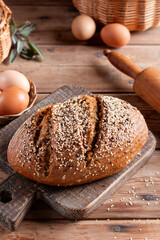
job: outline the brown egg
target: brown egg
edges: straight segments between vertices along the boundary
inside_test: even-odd
[[[3,90],[10,87],[16,86],[23,89],[28,93],[30,89],[30,85],[28,79],[21,73],[17,71],[13,70],[7,70],[0,73],[0,90]]]
[[[101,38],[103,42],[109,46],[117,48],[121,47],[125,45],[129,42],[131,36],[129,31],[124,25],[117,23],[111,23],[113,24],[109,24],[103,27],[100,33]]]
[[[87,15],[83,14],[78,16],[73,20],[72,26],[71,29],[72,27],[72,32],[75,38],[79,39],[80,40],[87,40],[91,38],[94,34],[96,30],[96,25],[93,19]]]
[[[0,95],[0,115],[8,115],[17,114],[21,112],[26,109],[29,103],[29,96],[27,92],[22,89],[18,87],[9,87],[11,88],[6,88]]]

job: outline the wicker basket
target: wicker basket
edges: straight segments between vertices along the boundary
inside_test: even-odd
[[[0,63],[3,62],[4,59],[7,58],[8,55],[11,47],[11,41],[10,32],[9,21],[11,16],[11,12],[10,10],[5,4],[2,0],[0,0]]]
[[[81,12],[79,13],[83,13],[87,14],[92,17],[97,21],[101,23],[106,25],[106,24],[115,22],[120,23],[124,25],[131,31],[137,31],[135,30],[143,31],[152,27],[158,26],[160,23],[160,0],[73,0],[73,3],[76,8]]]

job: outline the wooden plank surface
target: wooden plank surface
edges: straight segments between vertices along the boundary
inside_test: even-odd
[[[44,93],[45,92],[51,92],[56,89],[64,85],[75,85],[80,86],[87,89],[92,92],[133,92],[132,88],[133,82],[131,78],[124,74],[120,72],[110,64],[106,57],[103,54],[104,47],[70,46],[60,46],[56,47],[46,46],[41,48],[45,55],[46,59],[44,62],[34,61],[27,61],[23,59],[18,59],[11,65],[13,66],[1,64],[0,69],[2,71],[11,68],[22,72],[36,84],[38,92]],[[152,46],[153,47],[147,46],[143,47],[137,46],[127,46],[117,51],[132,59],[139,67],[143,69],[152,66],[160,70],[159,58],[159,54],[158,47]]]
[[[71,24],[75,16],[77,16],[78,12],[72,4],[71,0],[66,2],[66,4],[64,0],[58,1],[43,1],[43,6],[41,6],[42,1],[36,1],[32,2],[24,1],[20,1],[15,4],[15,0],[8,1],[8,5],[11,9],[13,13],[14,18],[18,24],[26,20],[28,20],[35,24],[36,24],[36,30],[32,34],[32,38],[36,43],[43,44],[77,44],[81,44],[98,45],[102,45],[102,41],[100,39],[98,32],[92,39],[88,41],[84,41],[80,42],[74,38],[71,32]],[[133,32],[131,40],[129,44],[142,44],[142,45],[146,44],[150,45],[155,44],[159,44],[159,28],[155,28],[144,32]],[[25,6],[26,2],[28,4]],[[152,37],[154,34],[154,38]]]
[[[17,240],[45,240],[43,239],[54,240],[56,239],[61,240],[71,239],[78,240],[82,239],[86,240],[90,239],[95,240],[103,239],[112,240],[116,239],[121,240],[152,240],[159,239],[159,228],[160,220],[137,220],[133,221],[129,220],[114,220],[110,221],[104,220],[96,220],[92,221],[88,220],[75,222],[69,221],[64,221],[58,220],[56,221],[27,221],[23,222],[18,231],[12,233],[8,233],[2,232],[1,235],[1,240]]]
[[[111,75],[114,68],[108,60],[103,54],[103,52],[106,47],[104,46],[90,46],[78,45],[80,46],[70,45],[61,46],[53,45],[42,45],[41,48],[45,56],[45,61],[28,61],[22,58],[18,58],[10,65],[1,64],[1,70],[4,70],[10,67],[14,68],[18,68],[18,67],[23,69],[24,63],[26,68],[34,68],[38,67],[43,69],[45,72],[45,68],[50,68],[57,67],[61,68],[66,67],[72,67],[76,68],[79,67],[84,68],[81,70],[85,70],[85,67],[104,67],[112,70]],[[142,47],[133,45],[128,47],[128,45],[122,48],[113,50],[124,55],[129,58],[133,61],[142,69],[149,67],[154,67],[160,70],[159,58],[160,58],[159,54],[160,48],[154,45],[150,46],[146,45]],[[117,76],[119,72],[120,73],[116,68]],[[126,76],[123,74],[123,79]],[[84,73],[83,76],[84,78]]]
[[[135,219],[144,218],[160,218],[160,213],[159,209],[160,201],[160,192],[159,188],[160,184],[160,158],[159,151],[156,151],[151,158],[148,163],[144,166],[133,176],[131,180],[127,181],[121,188],[108,199],[98,208],[88,216],[85,218],[92,219],[108,219],[106,218],[115,219],[130,219],[137,218]],[[39,202],[38,205],[36,203],[26,217],[26,219],[50,219],[63,218],[54,211],[51,211],[49,207],[44,205],[42,202]]]
[[[156,141],[152,133],[149,132],[147,140],[145,144],[138,155],[133,159],[131,163],[122,170],[114,175],[89,184],[85,184],[81,186],[74,186],[66,188],[62,188],[50,187],[39,184],[34,184],[34,182],[30,181],[19,175],[11,173],[11,176],[0,185],[0,193],[5,192],[11,194],[11,198],[5,205],[3,201],[0,201],[0,223],[11,230],[15,230],[18,225],[35,198],[38,196],[59,213],[69,219],[79,219],[83,218],[97,208],[105,199],[109,197],[139,170],[150,158],[155,149]],[[8,143],[19,126],[36,110],[44,106],[58,102],[62,102],[70,97],[79,95],[80,94],[90,94],[81,88],[73,87],[72,88],[64,87],[57,90],[36,105],[28,112],[16,119],[0,131],[0,135],[2,135],[6,138],[0,140],[0,166],[2,170],[8,167],[6,160],[6,152]]]
[[[138,155],[133,159],[131,163],[122,170],[112,176],[88,184],[72,187],[58,189],[49,188],[45,186],[41,186],[39,189],[41,194],[40,198],[44,199],[50,206],[54,208],[57,212],[70,219],[81,219],[87,216],[94,210],[107,198],[108,198],[118,189],[144,165],[150,158],[155,148],[155,140],[153,135],[149,132],[148,137],[146,144],[143,147]]]
[[[160,148],[160,116],[150,107],[132,93],[131,80],[113,69],[106,61],[102,55],[102,51],[105,46],[101,41],[99,37],[99,32],[90,40],[86,42],[82,42],[78,41],[72,36],[70,27],[73,19],[78,14],[77,10],[73,7],[71,0],[49,0],[43,1],[21,0],[5,0],[12,10],[15,19],[17,23],[25,20],[29,20],[36,24],[36,29],[31,36],[32,40],[37,43],[44,53],[47,59],[43,62],[26,61],[21,59],[16,60],[14,64],[8,66],[1,64],[0,70],[12,68],[23,71],[35,82],[39,93],[37,101],[58,87],[65,84],[82,86],[96,93],[111,94],[126,100],[140,109],[144,115],[149,127],[155,133],[157,140],[157,147]],[[150,239],[159,240],[160,233],[158,220],[146,220],[147,218],[160,218],[159,214],[160,196],[159,186],[160,176],[160,151],[157,150],[150,161],[129,181],[108,200],[89,216],[91,220],[76,222],[53,220],[50,221],[46,219],[57,219],[61,217],[42,203],[33,206],[26,217],[28,220],[24,221],[19,230],[14,233],[7,233],[0,230],[0,239],[5,240],[28,240],[51,239],[62,240],[67,238],[91,240],[107,239],[134,240]],[[152,66],[160,69],[160,43],[159,39],[160,33],[160,27],[143,32],[133,32],[129,45],[117,50],[123,54],[127,55],[141,67]],[[118,226],[117,230],[122,232],[112,232],[112,226]],[[0,171],[0,181],[7,176]],[[113,76],[113,82],[107,82],[106,80],[111,80]],[[145,220],[133,220],[134,219],[145,218]],[[129,227],[124,229],[121,225]],[[39,220],[45,217],[45,221]],[[106,221],[109,217],[112,221]],[[133,206],[128,203],[132,201]],[[129,217],[131,220],[124,220]],[[132,193],[133,190],[136,194]]]
[[[106,218],[114,219],[118,218],[125,219],[129,219],[137,218],[135,219],[144,218],[160,218],[160,213],[159,209],[160,201],[160,192],[159,188],[160,184],[160,158],[159,151],[155,151],[152,157],[147,164],[140,169],[132,178],[132,179],[128,181],[124,184],[122,188],[121,188],[108,199],[98,208],[86,218],[91,219],[108,219]],[[30,210],[26,216],[26,219],[58,219],[62,217],[53,210],[43,203],[39,201],[38,203],[35,203],[31,210]],[[8,176],[4,172],[0,171],[0,181]],[[133,203],[131,206],[129,202]],[[112,208],[111,205],[115,205]]]

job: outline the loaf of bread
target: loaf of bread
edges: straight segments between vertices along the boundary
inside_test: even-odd
[[[56,186],[68,186],[81,184],[97,180],[111,175],[119,171],[128,165],[131,161],[139,152],[145,143],[148,135],[148,129],[144,119],[139,111],[128,103],[120,99],[106,96],[91,96],[83,95],[68,100],[63,103],[54,104],[40,109],[29,118],[16,132],[10,142],[8,148],[8,162],[16,171],[27,178],[46,184]]]

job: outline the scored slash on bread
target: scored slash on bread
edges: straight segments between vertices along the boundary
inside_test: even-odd
[[[148,132],[148,128],[142,115],[137,109],[126,102],[117,98],[105,96],[91,96],[83,95],[68,100],[63,103],[59,103],[42,108],[32,115],[16,132],[10,142],[8,148],[8,162],[17,172],[28,178],[36,181],[42,183],[55,186],[67,186],[76,185],[93,181],[109,176],[119,171],[129,164],[132,159],[136,156],[146,142]]]

